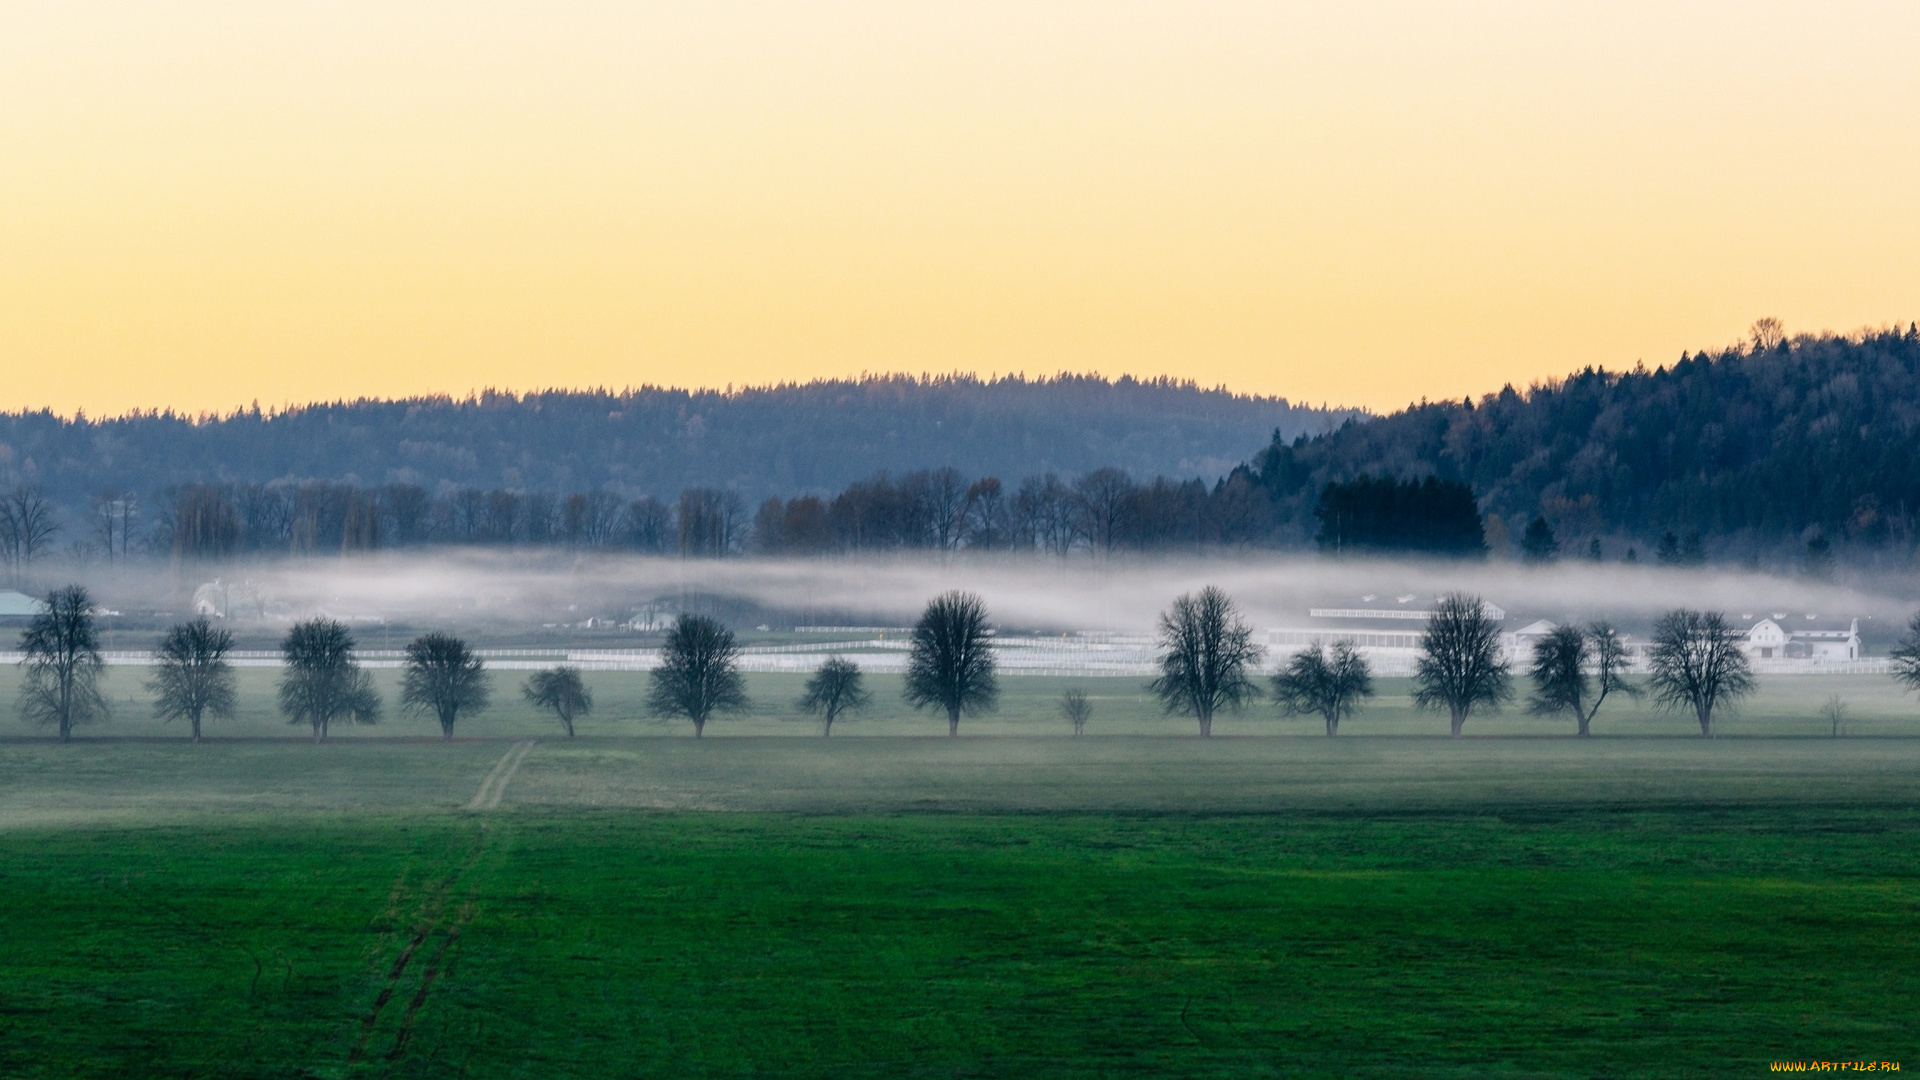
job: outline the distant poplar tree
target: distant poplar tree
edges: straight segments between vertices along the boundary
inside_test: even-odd
[[[356,723],[369,724],[377,722],[382,704],[369,676],[351,656],[355,641],[345,625],[335,620],[319,618],[293,624],[281,646],[285,666],[279,690],[279,706],[290,724],[309,723],[316,743],[324,741],[335,718],[347,718]]]
[[[651,672],[650,710],[660,716],[684,716],[693,722],[697,739],[703,737],[704,725],[715,712],[737,712],[747,707],[743,681],[737,667],[738,650],[733,633],[711,617],[682,613],[666,636],[661,653],[661,665]]]
[[[1756,687],[1749,659],[1741,646],[1744,636],[1730,627],[1722,613],[1677,609],[1665,613],[1655,624],[1648,654],[1649,684],[1658,703],[1669,708],[1692,711],[1705,738],[1711,736],[1715,708],[1751,693]]]
[[[1421,640],[1421,653],[1417,661],[1415,704],[1422,709],[1444,709],[1449,713],[1451,736],[1458,739],[1468,716],[1477,707],[1498,708],[1513,696],[1509,674],[1500,646],[1498,628],[1480,597],[1456,592],[1439,598]]]
[[[809,677],[798,705],[803,711],[823,717],[823,737],[830,736],[832,724],[842,713],[862,709],[869,703],[870,697],[865,689],[862,672],[856,664],[836,655],[828,659]]]
[[[421,635],[407,646],[401,696],[403,710],[411,712],[431,712],[439,722],[445,739],[450,739],[459,714],[484,710],[490,703],[491,686],[482,661],[462,639],[440,632]]]
[[[1349,638],[1334,642],[1330,650],[1317,640],[1310,648],[1293,654],[1284,669],[1273,677],[1274,695],[1286,715],[1318,715],[1324,720],[1327,737],[1335,737],[1340,721],[1354,714],[1363,700],[1374,693],[1369,665]]]
[[[522,695],[529,704],[551,711],[562,724],[568,738],[575,737],[574,719],[590,714],[593,707],[592,695],[586,686],[578,668],[565,665],[533,673],[522,687]]]
[[[235,675],[226,657],[233,645],[232,633],[201,618],[169,628],[155,651],[155,667],[145,686],[155,695],[154,712],[161,720],[186,719],[190,722],[192,743],[200,742],[203,716],[230,718],[235,711]]]
[[[949,720],[949,736],[956,736],[961,716],[993,711],[999,702],[996,663],[992,652],[985,604],[977,594],[952,590],[930,601],[912,631],[903,696],[912,707],[943,709]]]
[[[85,587],[71,585],[46,594],[42,611],[32,617],[21,643],[25,673],[18,691],[19,709],[29,721],[56,724],[61,742],[69,742],[73,726],[107,716],[109,709],[97,686],[103,674],[103,662],[98,647],[92,600]]]
[[[1264,656],[1264,649],[1253,641],[1253,630],[1240,616],[1231,599],[1217,587],[1207,586],[1198,593],[1179,596],[1159,620],[1160,676],[1149,683],[1149,689],[1159,697],[1168,713],[1180,713],[1196,717],[1202,737],[1210,737],[1213,717],[1222,708],[1238,711],[1247,700],[1259,695],[1259,687],[1248,678],[1248,672]]]

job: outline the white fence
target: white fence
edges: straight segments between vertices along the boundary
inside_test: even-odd
[[[999,669],[1006,675],[1111,676],[1142,677],[1159,673],[1154,639],[1143,635],[1088,633],[1053,637],[1009,635],[993,639]],[[840,654],[875,674],[904,672],[909,644],[904,638],[890,637],[847,641],[742,647],[738,661],[746,672],[791,673],[811,672],[826,657]],[[507,649],[475,650],[491,667],[503,670],[533,670],[566,664],[590,671],[647,671],[659,666],[658,649]],[[1887,659],[1830,662],[1776,659],[1752,661],[1755,673],[1769,675],[1885,675],[1891,670]],[[1362,644],[1358,651],[1367,656],[1376,676],[1411,676],[1419,650],[1394,644]],[[228,654],[235,667],[270,668],[282,664],[279,651],[247,650]],[[403,650],[358,650],[355,657],[367,668],[399,668],[405,659]],[[103,652],[104,663],[115,666],[151,666],[154,657],[147,651]],[[1264,667],[1273,671],[1304,642],[1275,641]],[[0,652],[0,663],[15,664],[24,658],[17,652]],[[1525,658],[1509,655],[1517,673]],[[1380,634],[1383,639],[1399,638],[1397,634]]]

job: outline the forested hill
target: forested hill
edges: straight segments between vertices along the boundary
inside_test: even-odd
[[[1701,532],[1713,556],[1800,543],[1816,532],[1838,543],[1912,545],[1920,502],[1920,329],[1764,341],[1751,347],[1684,356],[1671,366],[1615,374],[1591,369],[1523,393],[1508,388],[1477,401],[1430,403],[1319,436],[1280,438],[1252,461],[1252,473],[1274,502],[1279,522],[1303,541],[1315,529],[1314,508],[1325,483],[1363,475],[1436,476],[1471,484],[1490,520],[1491,544],[1504,532],[1516,539],[1533,516],[1544,515],[1571,554],[1599,536],[1641,545],[1643,555],[1662,532]]]
[[[272,413],[253,411],[202,421],[164,413],[99,420],[67,420],[45,412],[0,414],[0,482],[32,484],[70,507],[107,488],[155,494],[182,483],[300,480],[561,492],[598,489],[669,497],[686,487],[714,487],[747,497],[833,490],[872,473],[954,465],[974,474],[1080,473],[1107,465],[1143,475],[1220,477],[1278,430],[1286,437],[1329,427],[1328,414],[1277,398],[1238,395],[1179,382],[1071,376],[1034,380],[889,376],[723,392],[648,388],[623,392],[563,392],[321,404]]]

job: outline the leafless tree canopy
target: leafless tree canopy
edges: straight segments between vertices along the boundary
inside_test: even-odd
[[[863,708],[869,703],[869,695],[865,689],[862,672],[856,664],[836,655],[828,659],[809,677],[798,705],[800,710],[823,717],[823,736],[830,736],[832,724],[842,713]]]
[[[951,590],[930,602],[913,629],[904,689],[905,701],[917,708],[938,708],[948,715],[950,736],[956,736],[960,717],[995,710],[998,702],[997,666],[992,651],[985,603],[977,594]]]
[[[208,715],[227,719],[233,715],[235,704],[235,676],[226,658],[234,643],[230,631],[213,626],[205,617],[172,627],[163,637],[155,653],[155,667],[145,686],[155,695],[154,711],[161,720],[188,719],[193,743],[200,742],[202,719]]]
[[[1264,649],[1254,642],[1252,628],[1242,619],[1230,598],[1218,588],[1209,585],[1196,594],[1181,595],[1159,619],[1161,675],[1148,685],[1169,712],[1196,717],[1202,737],[1210,736],[1213,718],[1222,707],[1236,711],[1248,700],[1259,695],[1259,688],[1248,676],[1264,655]]]
[[[1893,677],[1908,689],[1920,692],[1920,612],[1917,612],[1910,620],[1904,635],[1889,653]]]
[[[1590,724],[1608,696],[1618,692],[1638,697],[1639,691],[1625,681],[1626,649],[1615,627],[1601,620],[1586,627],[1560,626],[1534,645],[1530,675],[1534,688],[1528,711],[1541,716],[1570,715],[1576,720],[1578,736],[1590,736]]]
[[[1422,639],[1421,654],[1416,664],[1416,706],[1425,709],[1446,710],[1450,716],[1452,737],[1458,738],[1469,715],[1478,707],[1496,709],[1512,698],[1511,679],[1500,647],[1497,624],[1487,614],[1482,598],[1457,592],[1439,598]]]
[[[332,720],[343,717],[364,725],[377,722],[382,705],[370,678],[353,657],[354,640],[346,626],[338,621],[320,618],[293,624],[281,646],[285,666],[279,691],[280,708],[290,724],[309,723],[315,743],[325,740]]]
[[[649,706],[654,715],[685,717],[693,722],[697,739],[703,736],[705,722],[715,713],[737,712],[748,706],[743,681],[737,665],[738,650],[733,632],[711,617],[683,612],[662,642],[661,665],[650,674]]]
[[[421,636],[407,646],[401,697],[403,709],[410,712],[431,712],[439,722],[445,739],[450,739],[459,715],[485,709],[490,702],[491,686],[482,661],[463,640],[444,633],[432,632]]]
[[[0,562],[4,562],[9,581],[18,584],[24,582],[27,570],[36,559],[44,554],[58,527],[53,504],[36,488],[28,485],[20,485],[0,496]]]
[[[1651,674],[1649,683],[1656,701],[1667,708],[1690,710],[1695,716],[1703,736],[1711,736],[1714,709],[1751,693],[1756,687],[1748,657],[1741,647],[1744,636],[1730,627],[1722,613],[1677,609],[1665,613],[1655,624],[1648,659]]]
[[[1841,735],[1848,710],[1846,703],[1838,694],[1832,694],[1827,697],[1820,710],[1820,717],[1829,724],[1831,737],[1837,738]]]
[[[1090,719],[1093,711],[1091,702],[1084,691],[1078,688],[1070,688],[1063,693],[1059,705],[1061,715],[1068,721],[1075,736],[1083,735],[1086,724]]]
[[[19,690],[19,704],[22,714],[31,721],[56,725],[62,743],[70,740],[73,726],[107,716],[108,706],[97,685],[103,673],[90,594],[82,586],[72,585],[51,592],[44,599],[44,610],[34,616],[22,638],[24,675]]]
[[[1273,677],[1275,699],[1287,715],[1317,715],[1324,719],[1327,736],[1336,736],[1339,723],[1356,712],[1361,702],[1374,693],[1369,665],[1350,639],[1341,639],[1329,648],[1317,641],[1309,648],[1293,654],[1285,668]]]
[[[574,720],[578,717],[590,714],[593,707],[593,698],[582,677],[579,668],[564,665],[531,674],[522,688],[522,695],[527,702],[535,707],[552,711],[563,726],[569,739],[575,736]]]

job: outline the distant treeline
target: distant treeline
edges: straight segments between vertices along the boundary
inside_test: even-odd
[[[604,489],[565,494],[468,489],[436,494],[416,485],[394,484],[371,489],[335,483],[189,484],[166,491],[146,522],[125,495],[104,495],[93,504],[91,549],[102,554],[146,553],[201,560],[256,554],[346,553],[439,544],[617,549],[695,557],[912,550],[1076,551],[1165,550],[1258,542],[1266,532],[1264,497],[1241,477],[1210,484],[1197,479],[1136,481],[1118,468],[1100,468],[1067,480],[1050,473],[1007,485],[995,477],[969,478],[952,467],[861,479],[830,496],[771,497],[752,507],[736,493],[709,488],[686,488],[667,501],[649,495],[626,500]]]
[[[1303,545],[1318,534],[1323,520],[1315,515],[1329,484],[1371,476],[1432,477],[1471,488],[1484,515],[1488,545],[1499,552],[1516,550],[1527,524],[1542,517],[1568,553],[1588,554],[1604,538],[1608,557],[1620,557],[1630,545],[1668,561],[1739,558],[1786,550],[1814,561],[1840,545],[1911,553],[1920,530],[1920,328],[1786,338],[1772,320],[1763,320],[1746,346],[1682,356],[1674,365],[1616,373],[1591,369],[1520,393],[1510,387],[1478,400],[1430,403],[1319,435],[1279,436],[1242,471],[1269,501],[1275,544]]]
[[[1587,369],[1564,380],[1460,402],[1424,403],[1376,420],[1351,416],[1315,435],[1297,429],[1328,414],[1166,382],[875,379],[719,395],[658,391],[333,405],[272,416],[248,413],[201,425],[159,416],[87,424],[48,419],[75,432],[86,467],[0,443],[0,552],[14,568],[57,549],[113,556],[139,551],[202,559],[241,553],[345,552],[429,544],[558,545],[705,556],[958,549],[1104,553],[1256,546],[1333,552],[1653,559],[1673,565],[1788,555],[1807,570],[1826,573],[1841,550],[1914,553],[1920,519],[1920,328],[1788,339],[1764,320],[1748,345],[1621,373]],[[668,484],[638,464],[690,439],[748,471],[752,482]],[[1276,414],[1294,422],[1261,430],[1272,441],[1243,465],[1193,466],[1204,427],[1212,443]],[[441,458],[464,453],[497,482],[423,481],[412,469],[428,443],[400,436],[438,432]],[[93,477],[87,490],[54,489],[34,478],[65,473]],[[148,448],[142,440],[171,426],[190,453]],[[345,479],[299,473],[334,454]],[[309,434],[317,448],[296,469],[285,458]],[[1183,462],[1178,468],[1129,468],[1140,460]],[[907,467],[930,454],[936,467]]]
[[[606,490],[625,501],[701,487],[733,492],[753,506],[770,495],[828,494],[864,477],[957,465],[976,475],[1080,474],[1109,465],[1137,475],[1222,476],[1278,431],[1286,437],[1330,427],[1353,412],[1325,412],[1279,399],[1203,389],[1190,382],[1063,375],[1044,379],[883,376],[721,392],[652,388],[618,391],[569,391],[343,402],[197,418],[162,412],[104,419],[64,418],[45,412],[0,414],[0,489],[32,485],[71,518],[103,491],[134,491],[151,504],[166,490],[190,484],[346,484],[366,491],[407,484],[442,497],[461,489],[556,493]]]

